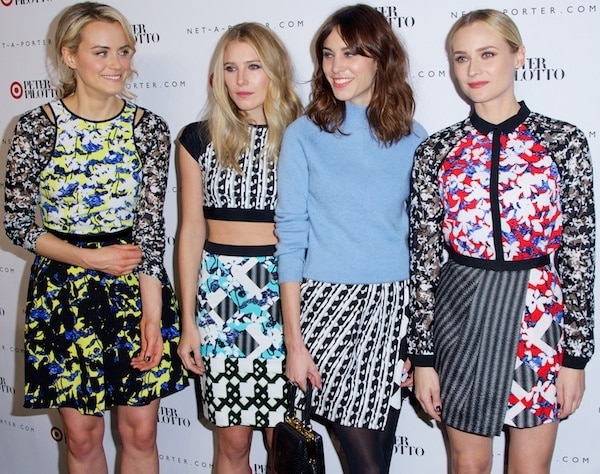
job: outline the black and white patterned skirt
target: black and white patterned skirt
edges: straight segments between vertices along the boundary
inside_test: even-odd
[[[201,353],[207,373],[200,378],[204,416],[214,424],[222,427],[240,425],[256,427],[272,427],[283,418],[285,411],[285,382],[284,367],[285,351],[280,310],[277,265],[277,258],[273,256],[274,246],[249,247],[229,246],[207,243],[204,252],[198,290],[198,310],[197,321],[201,336]]]
[[[406,356],[405,339],[407,324],[406,304],[408,300],[408,281],[377,284],[334,284],[308,280],[301,284],[301,325],[304,341],[320,372],[323,384],[322,390],[315,391],[314,398],[315,414],[345,426],[383,430],[391,407],[399,409],[401,404],[400,382],[402,375],[403,363]]]

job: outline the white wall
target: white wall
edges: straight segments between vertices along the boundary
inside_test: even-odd
[[[443,47],[445,34],[458,15],[476,8],[491,7],[507,10],[522,31],[530,60],[519,74],[517,94],[533,110],[578,124],[589,138],[596,167],[600,158],[600,94],[599,90],[600,4],[595,0],[491,0],[485,3],[473,0],[424,0],[409,2],[382,0],[366,2],[384,11],[405,43],[411,55],[411,74],[417,100],[417,119],[431,132],[462,119],[468,112],[468,106],[458,98],[451,83]],[[330,12],[347,3],[334,0],[273,1],[135,0],[107,0],[127,16],[138,32],[138,51],[135,60],[139,75],[131,84],[138,103],[163,116],[169,122],[174,138],[185,124],[198,118],[204,104],[208,63],[216,41],[229,26],[242,21],[257,21],[271,26],[287,44],[296,66],[299,91],[306,102],[313,65],[308,47],[318,27]],[[56,413],[21,409],[23,390],[23,312],[30,255],[13,245],[0,233],[0,426],[0,473],[64,472],[65,445],[61,426]],[[0,171],[0,184],[4,182],[6,153],[17,115],[51,99],[53,95],[46,52],[51,46],[51,22],[62,9],[74,2],[62,0],[0,0]],[[162,473],[209,473],[213,452],[212,433],[198,419],[194,388],[189,388],[163,401],[159,422],[159,444]],[[587,365],[588,387],[581,409],[561,426],[553,461],[553,472],[568,474],[600,473],[600,402],[599,357]],[[417,473],[446,473],[446,458],[440,430],[421,421],[408,403],[401,414],[392,472]],[[166,210],[168,247],[166,265],[172,276],[172,250],[177,218],[175,173],[172,166]],[[265,472],[265,452],[257,434],[251,456],[255,474]],[[342,473],[337,458],[325,435],[328,473]],[[496,441],[494,473],[501,473],[502,437]],[[106,432],[106,449],[112,463],[116,451],[111,431]]]

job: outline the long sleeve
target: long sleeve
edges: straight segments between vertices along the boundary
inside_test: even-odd
[[[278,201],[275,213],[276,233],[279,240],[276,254],[279,259],[279,282],[302,282],[305,255],[308,244],[309,225],[308,216],[308,167],[305,152],[297,134],[292,129],[288,129],[283,140],[278,166],[278,182],[279,188]]]
[[[583,368],[594,352],[594,297],[595,247],[595,216],[591,159],[588,144],[582,132],[569,124],[560,123],[555,129],[556,135],[548,145],[560,169],[561,181],[561,201],[563,220],[563,230],[561,244],[556,254],[555,263],[562,281],[563,300],[564,304],[563,327],[565,334],[565,348],[564,365],[568,367]]]
[[[439,280],[444,248],[442,229],[444,211],[437,181],[440,165],[451,149],[462,138],[465,123],[461,122],[431,136],[418,147],[415,153],[415,160],[412,173],[411,194],[409,218],[410,225],[409,232],[410,262],[410,286],[408,343],[408,351],[414,364],[418,366],[433,366],[434,354],[432,334],[432,326],[434,319],[435,293]]]
[[[39,193],[39,174],[50,158],[55,141],[56,129],[40,106],[20,118],[16,125],[13,138],[8,152],[5,185],[5,204],[4,223],[6,234],[13,243],[23,247],[28,251],[35,252],[37,239],[46,231],[36,223],[37,208]]]
[[[136,144],[143,163],[142,194],[139,201],[134,222],[134,242],[141,246],[143,257],[137,270],[159,279],[164,272],[163,260],[165,249],[165,225],[163,212],[168,176],[171,143],[169,130],[165,121],[158,116],[146,110],[140,121],[134,129]]]

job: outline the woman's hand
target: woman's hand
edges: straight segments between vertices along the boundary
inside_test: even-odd
[[[582,400],[585,389],[585,373],[583,369],[575,369],[567,367],[561,367],[558,376],[556,383],[557,394],[558,414],[558,419],[564,419],[576,411],[579,407]]]
[[[136,369],[142,371],[148,371],[158,366],[162,358],[163,348],[163,342],[160,325],[160,321],[158,321],[154,318],[147,318],[143,316],[140,322],[141,338],[141,349],[139,355],[132,359],[131,366]]]
[[[440,386],[438,374],[433,367],[415,367],[414,372],[414,390],[416,398],[420,403],[423,409],[430,417],[436,421],[441,422],[441,414],[442,408],[440,394]]]
[[[414,381],[413,376],[412,365],[411,360],[407,358],[404,363],[403,367],[402,376],[403,379],[400,386],[403,388],[408,388],[413,386]]]
[[[161,281],[147,274],[140,273],[139,278],[142,307],[142,316],[140,321],[141,343],[141,349],[139,355],[131,360],[132,367],[141,371],[146,371],[158,366],[162,358],[163,350],[163,340],[161,330],[161,319],[163,306],[162,295],[162,285]]]
[[[90,270],[96,270],[116,276],[122,276],[130,273],[138,266],[142,259],[142,252],[139,246],[131,244],[115,244],[97,248],[82,248],[67,242],[48,232],[41,235],[36,242],[36,253],[56,261]]]
[[[116,276],[120,276],[131,273],[139,264],[142,259],[142,252],[139,246],[131,244],[115,244],[99,248],[91,249],[84,249],[86,252],[85,261],[87,265],[83,268],[93,269]]]
[[[201,375],[205,374],[205,369],[202,358],[200,354],[200,346],[201,340],[199,330],[197,326],[195,326],[188,329],[183,329],[181,335],[180,341],[177,352],[187,370],[196,374]]]
[[[316,365],[306,347],[302,346],[300,348],[288,351],[286,355],[286,376],[290,381],[300,387],[302,391],[306,392],[306,383],[307,377],[310,381],[312,386],[316,388],[322,388],[322,380]]]

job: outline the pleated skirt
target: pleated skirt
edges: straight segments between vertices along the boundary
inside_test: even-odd
[[[140,338],[141,301],[138,275],[133,273],[117,277],[99,271],[89,270],[59,262],[38,255],[33,262],[29,284],[24,331],[25,335],[25,391],[24,406],[28,408],[50,408],[71,407],[86,415],[100,415],[108,408],[121,405],[134,406],[147,405],[152,401],[184,389],[188,384],[187,374],[177,354],[180,333],[178,306],[173,290],[165,274],[162,280],[162,311],[161,328],[163,340],[163,351],[160,364],[152,370],[141,372],[131,367],[130,362],[139,352],[141,347]],[[71,242],[78,246],[95,247],[130,240],[126,239],[106,242]]]
[[[550,267],[513,271],[496,271],[468,267],[450,260],[443,266],[436,298],[434,333],[435,366],[440,378],[442,405],[442,419],[447,425],[466,432],[487,436],[499,435],[504,425],[526,428],[557,420],[556,391],[555,383],[562,360],[562,298],[558,279]]]
[[[406,352],[405,338],[407,325],[406,304],[408,300],[408,283],[403,281],[379,284],[364,284],[352,285],[327,283],[308,280],[301,284],[301,328],[304,341],[320,372],[323,384],[322,390],[315,391],[313,396],[314,414],[345,426],[383,430],[391,407],[399,409],[401,405],[400,383]]]

